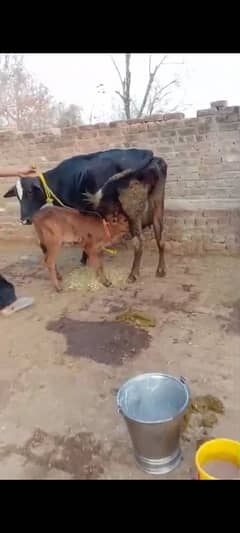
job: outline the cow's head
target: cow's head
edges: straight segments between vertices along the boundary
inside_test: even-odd
[[[23,224],[31,224],[33,215],[36,211],[40,209],[45,202],[45,196],[42,188],[38,179],[24,178],[17,180],[16,185],[11,188],[4,194],[4,198],[8,198],[15,197],[19,200],[20,206],[20,219]]]

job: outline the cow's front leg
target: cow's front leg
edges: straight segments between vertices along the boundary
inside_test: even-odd
[[[128,278],[129,283],[130,282],[135,282],[140,275],[140,264],[142,256],[143,250],[143,242],[142,227],[142,223],[140,218],[138,218],[134,221],[130,221],[130,231],[132,236],[132,240],[134,248],[134,258],[132,267],[131,272]]]
[[[80,263],[82,266],[86,266],[88,258],[88,256],[85,251],[83,251]]]

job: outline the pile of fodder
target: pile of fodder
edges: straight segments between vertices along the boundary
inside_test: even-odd
[[[77,268],[64,277],[64,287],[67,289],[72,289],[82,291],[96,291],[104,289],[104,287],[97,278],[94,269],[90,268],[86,266]],[[127,269],[117,266],[113,264],[108,264],[104,269],[106,276],[115,288],[123,288],[127,286],[127,277],[128,273]]]

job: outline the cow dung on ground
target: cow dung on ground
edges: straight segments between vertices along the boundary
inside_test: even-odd
[[[195,397],[191,400],[184,416],[181,428],[181,438],[187,441],[191,441],[193,437],[196,438],[203,439],[208,436],[208,432],[217,424],[218,420],[217,414],[218,415],[224,414],[225,409],[222,401],[218,398],[210,394],[200,395]]]

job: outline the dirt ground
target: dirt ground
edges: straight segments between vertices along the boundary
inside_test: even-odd
[[[65,288],[61,294],[56,294],[43,268],[36,272],[41,255],[37,247],[25,244],[9,245],[5,244],[0,246],[1,272],[15,284],[18,295],[29,295],[35,298],[34,306],[9,317],[0,317],[1,339],[0,372],[0,479],[192,479],[194,475],[194,454],[199,439],[221,436],[240,439],[240,258],[216,257],[179,257],[166,254],[167,276],[163,279],[155,279],[156,251],[148,251],[144,254],[141,279],[135,284],[116,283],[114,288]],[[144,474],[135,464],[132,448],[124,422],[116,407],[116,392],[125,380],[140,373],[158,371],[185,377],[193,395],[213,394],[223,402],[225,413],[217,416],[217,424],[212,428],[202,428],[195,422],[181,441],[183,458],[180,466],[166,476],[157,477]],[[123,322],[116,322],[116,315],[130,306],[156,319],[156,326],[145,330]],[[72,248],[65,248],[58,263],[66,281],[73,270],[79,278],[86,275],[82,266],[77,273],[80,257],[79,250]],[[106,256],[105,263],[110,278],[119,271],[124,279],[129,270],[133,252],[121,250],[116,257]]]

